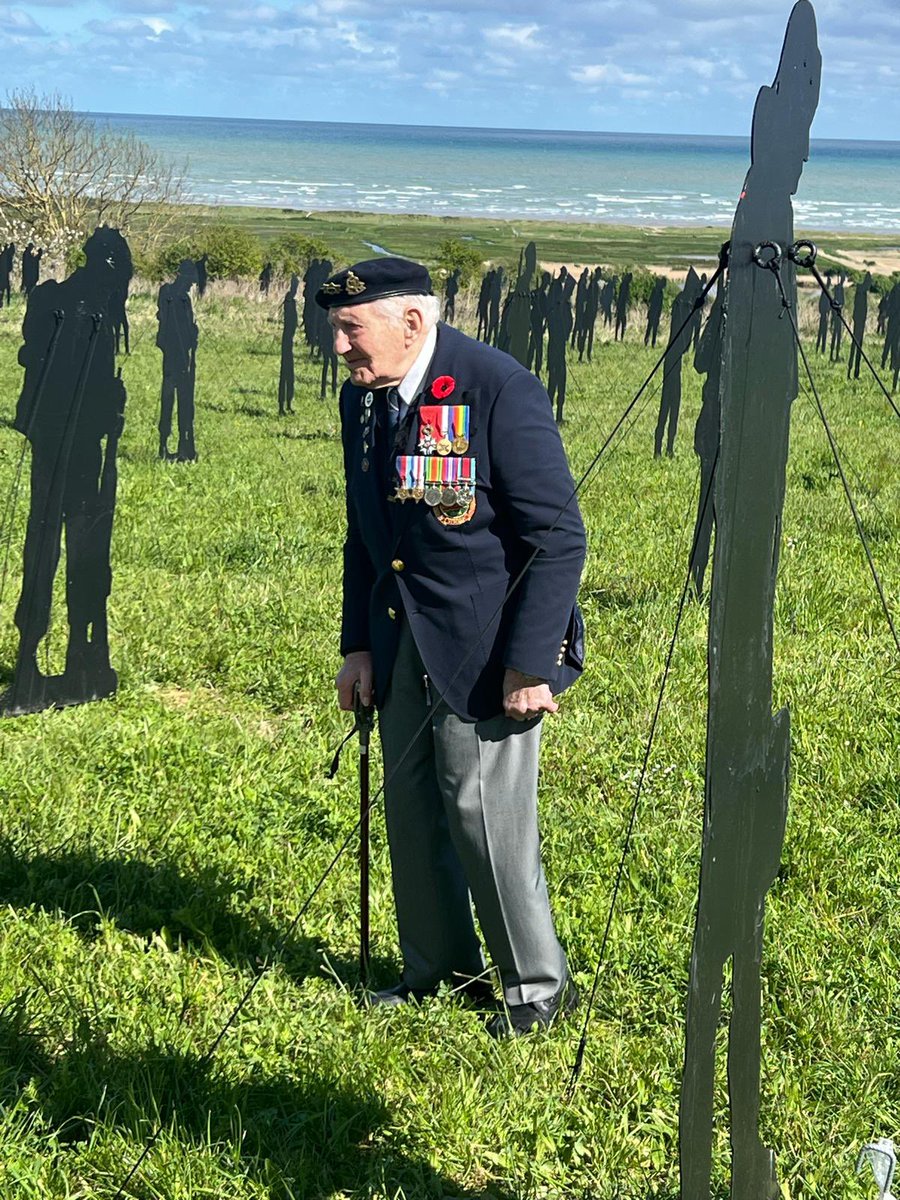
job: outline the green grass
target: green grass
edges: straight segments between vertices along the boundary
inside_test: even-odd
[[[318,401],[318,368],[299,357],[297,415],[277,418],[277,302],[213,287],[199,310],[197,465],[162,465],[154,457],[159,375],[149,291],[134,297],[110,620],[120,691],[113,701],[0,722],[0,1198],[108,1200],[158,1122],[163,1131],[127,1194],[145,1200],[349,1197],[377,1200],[676,1197],[677,1109],[687,972],[702,823],[706,610],[688,607],[603,972],[582,1083],[571,1103],[563,1096],[578,1037],[577,1023],[509,1045],[489,1042],[475,1015],[444,999],[389,1014],[363,1014],[356,1005],[356,868],[349,853],[281,950],[294,916],[356,814],[353,748],[334,783],[324,778],[331,752],[348,725],[334,703],[343,505],[335,403]],[[791,797],[783,870],[769,900],[765,957],[763,1121],[790,1196],[854,1195],[854,1152],[873,1134],[896,1134],[900,995],[896,848],[900,826],[898,663],[817,417],[803,396],[795,404],[777,613],[776,704],[791,704],[794,734]],[[591,542],[582,595],[588,626],[589,669],[545,731],[542,795],[545,858],[558,924],[582,989],[588,989],[686,564],[698,486],[692,439],[699,383],[688,370],[676,459],[652,460],[653,394],[627,440],[607,455],[582,499]],[[843,367],[814,363],[840,445],[866,485],[852,480],[896,617],[900,612],[898,421],[869,381],[847,385]],[[635,332],[624,345],[599,344],[593,365],[572,363],[564,435],[576,474],[585,466],[653,363]],[[373,899],[376,981],[391,982],[398,968],[381,816],[375,816]],[[11,572],[0,602],[0,665],[15,661],[13,617],[27,499],[22,495],[11,527]],[[20,378],[15,363],[21,307],[0,311],[0,418],[11,418]],[[197,1065],[233,1006],[267,962],[270,968],[207,1071]],[[715,1169],[717,1195],[727,1193],[724,1057],[720,1056]],[[23,447],[20,435],[0,425],[0,492],[7,495]],[[65,644],[61,570],[48,663],[59,670]]]

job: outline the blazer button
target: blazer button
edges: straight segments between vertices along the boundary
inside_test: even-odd
[[[404,570],[405,564],[402,560],[398,559],[394,559],[392,562],[392,569],[396,572],[400,572]]]
[[[391,620],[396,620],[397,614],[395,609],[391,607],[388,607],[387,612],[388,615]]]

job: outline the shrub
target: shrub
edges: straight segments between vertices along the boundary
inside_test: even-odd
[[[263,248],[259,238],[240,226],[223,224],[211,226],[201,232],[197,240],[198,255],[208,254],[207,271],[210,279],[233,278],[257,275],[263,264]]]
[[[466,287],[472,280],[481,275],[483,263],[481,252],[475,247],[454,237],[441,242],[437,250],[436,263],[439,270],[446,276],[458,269],[460,273],[460,287]]]
[[[286,233],[278,236],[268,246],[266,254],[277,270],[285,275],[296,274],[302,277],[313,258],[321,259],[333,258],[333,253],[326,243],[320,239],[297,233]]]

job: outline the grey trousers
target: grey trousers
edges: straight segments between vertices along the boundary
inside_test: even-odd
[[[472,899],[493,964],[498,968],[506,1002],[515,1005],[546,999],[558,991],[567,975],[566,959],[555,934],[541,861],[537,813],[537,787],[541,718],[522,723],[503,716],[480,722],[464,721],[440,705],[401,762],[401,757],[427,713],[425,671],[408,624],[404,619],[396,662],[379,722],[385,773],[385,809],[404,982],[415,988],[429,988],[452,975],[475,977],[486,971],[473,920]]]

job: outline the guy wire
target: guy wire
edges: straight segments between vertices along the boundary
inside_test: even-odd
[[[781,261],[775,258],[769,266],[776,278],[784,310],[788,315],[796,344],[804,366],[827,437],[856,526],[890,631],[900,656],[900,641],[885,594],[880,576],[874,561],[858,510],[847,480],[839,451],[821,401],[805,350],[802,344],[794,314],[781,277]]]
[[[789,252],[791,259],[799,266],[810,270],[823,292],[828,299],[832,310],[837,313],[840,321],[863,360],[866,364],[896,416],[900,419],[900,410],[867,354],[861,342],[856,337],[853,330],[844,316],[842,307],[834,298],[816,265],[814,259],[814,254],[805,258],[794,254],[796,247],[811,244],[801,242],[792,247]]]
[[[692,580],[692,569],[701,527],[714,489],[719,452],[717,448],[699,519],[695,526],[685,582],[678,605],[675,622],[644,753],[641,769],[618,864],[599,956],[588,1001],[582,1030],[566,1093],[566,1101],[571,1102],[583,1067],[591,1018],[625,866],[627,859],[656,733],[665,692],[672,665],[676,644]]]

